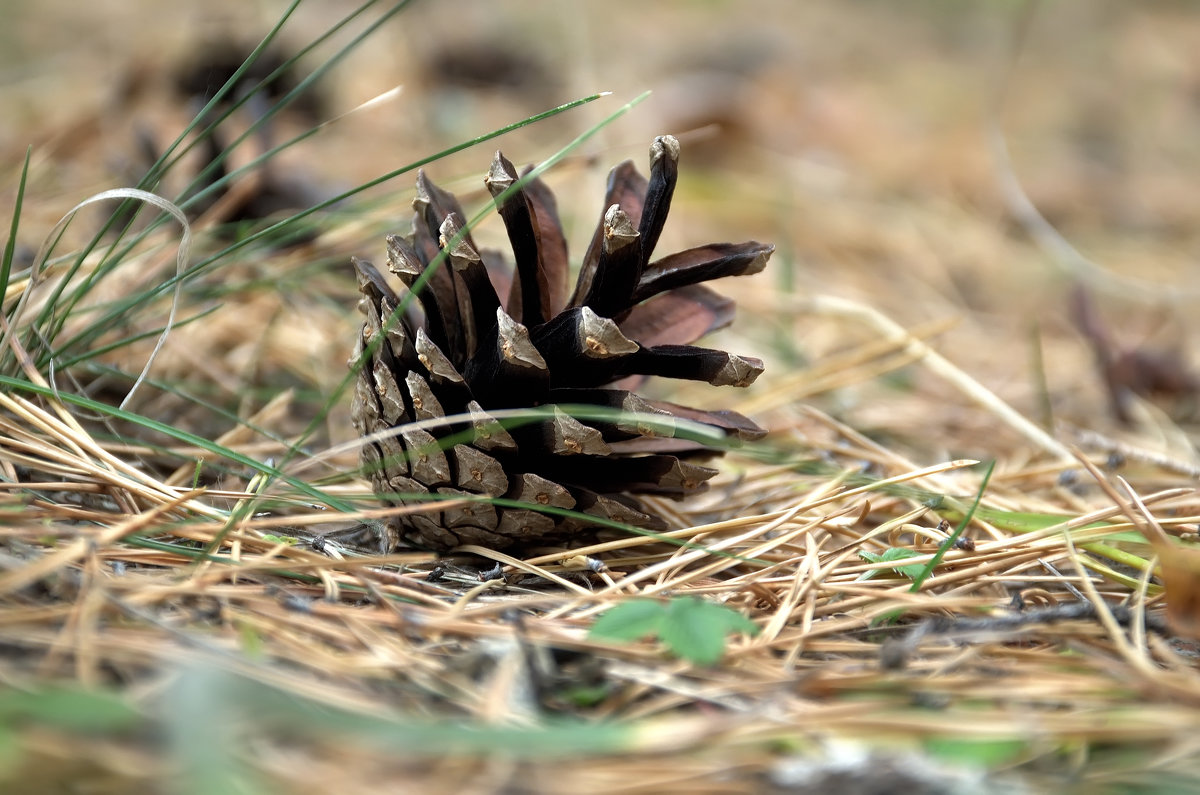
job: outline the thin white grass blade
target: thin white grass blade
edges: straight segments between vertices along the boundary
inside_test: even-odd
[[[400,97],[403,92],[403,85],[398,85],[379,94],[340,114],[321,123],[317,128],[322,129],[340,121],[354,114],[381,106]]]
[[[119,408],[124,408],[147,376],[156,358],[172,329],[176,318],[181,288],[181,278],[189,257],[192,238],[191,228],[183,211],[174,203],[154,193],[134,188],[117,188],[98,193],[78,203],[60,219],[44,240],[31,268],[30,285],[34,284],[53,243],[78,212],[85,207],[99,202],[116,199],[132,199],[152,205],[175,218],[182,226],[182,234],[176,257],[176,278],[167,322],[154,347],[142,371],[120,404]],[[15,328],[26,301],[32,291],[26,289],[14,314],[11,326]],[[3,342],[7,344],[7,334]]]

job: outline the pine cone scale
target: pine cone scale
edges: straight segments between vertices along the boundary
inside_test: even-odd
[[[641,238],[641,263],[643,268],[652,255],[666,222],[678,175],[679,144],[672,136],[660,136],[654,140],[650,150],[651,172],[643,210],[638,223],[638,231]]]
[[[696,284],[700,282],[730,276],[750,275],[761,271],[774,250],[774,245],[752,241],[742,244],[712,244],[682,251],[649,264],[643,273],[634,294],[634,300],[639,302],[665,291]]]
[[[570,265],[567,243],[558,214],[556,201],[550,190],[539,179],[526,184],[523,191],[533,219],[538,248],[539,288],[547,290],[542,303],[551,309],[547,321],[565,308],[570,290]]]
[[[631,303],[633,288],[638,282],[643,263],[640,235],[625,212],[615,203],[607,210],[602,223],[603,234],[600,256],[589,288],[583,300],[583,305],[604,316],[616,317],[627,310]]]
[[[557,310],[552,281],[565,280],[567,269],[566,243],[560,234],[554,235],[558,217],[553,217],[551,224],[541,223],[542,217],[551,214],[544,204],[541,208],[523,187],[511,195],[497,208],[505,225],[514,256],[516,273],[507,311],[527,326],[535,326],[550,320]],[[484,183],[493,197],[498,197],[518,179],[516,168],[498,151]]]
[[[605,216],[613,205],[619,206],[635,227],[640,223],[645,195],[648,188],[648,182],[636,169],[632,161],[627,160],[615,167],[610,174],[600,220],[584,256],[576,286],[568,305],[572,307],[582,305],[584,296],[589,292],[599,262],[603,244]]]
[[[453,446],[450,454],[457,474],[456,485],[465,490],[494,497],[500,497],[507,493],[509,486],[508,476],[500,461],[473,446],[462,444]]]

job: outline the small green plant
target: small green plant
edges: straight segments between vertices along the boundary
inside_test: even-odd
[[[867,551],[858,551],[859,557],[871,563],[890,563],[922,556],[914,550],[898,547],[887,548],[883,553],[874,553]],[[891,570],[913,581],[924,571],[924,565],[920,564],[894,565]],[[857,580],[861,581],[867,580],[879,575],[884,569],[880,568],[864,572]]]
[[[681,597],[662,602],[645,599],[637,599],[626,602],[607,611],[593,625],[588,636],[593,638],[624,641],[633,641],[651,635],[657,636],[675,656],[700,665],[712,665],[723,656],[727,636],[734,631],[754,635],[759,631],[758,626],[740,613],[730,608],[691,597]]]

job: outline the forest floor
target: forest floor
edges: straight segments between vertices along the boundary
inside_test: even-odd
[[[116,205],[83,209],[43,264],[37,252],[71,208],[104,190],[134,186],[201,107],[185,83],[228,44],[249,49],[281,18],[282,3],[44,2],[8,8],[0,44],[0,217],[19,219],[5,267],[0,392],[0,782],[4,792],[737,792],[1191,792],[1200,782],[1199,364],[1189,352],[1200,324],[1189,312],[1199,247],[1200,13],[1181,3],[700,3],[413,2],[352,45],[390,6],[371,6],[290,68],[299,78],[330,66],[309,92],[232,152],[234,166],[315,129],[191,219],[190,263],[209,262],[180,283],[175,320],[144,382],[125,400],[169,319],[180,225],[164,223],[114,258],[106,241],[68,270]],[[381,518],[360,467],[344,380],[361,319],[350,256],[383,261],[386,233],[409,231],[416,163],[478,136],[598,91],[612,94],[423,165],[474,213],[489,201],[482,180],[496,146],[518,165],[543,161],[585,131],[595,132],[546,173],[576,258],[589,241],[610,167],[631,157],[644,172],[652,138],[670,132],[682,143],[681,177],[661,250],[754,238],[777,246],[765,272],[715,285],[738,302],[738,321],[705,344],[764,359],[766,373],[748,390],[651,384],[655,397],[746,414],[770,434],[725,455],[709,493],[682,502],[656,501],[672,538],[620,534],[577,548],[360,556],[310,542]],[[293,55],[338,24],[346,4],[308,0],[282,26],[279,51]],[[628,640],[594,632],[597,618],[642,598],[664,607],[664,623]],[[254,230],[397,170],[404,172],[260,238]],[[204,158],[197,152],[164,175],[154,192],[177,198]],[[223,147],[264,108],[249,103],[219,127]],[[678,630],[693,597],[724,608]],[[496,218],[474,233],[499,247],[505,232]],[[599,123],[648,89],[653,93],[608,124]]]

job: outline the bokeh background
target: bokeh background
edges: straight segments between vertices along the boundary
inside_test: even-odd
[[[653,95],[586,144],[550,176],[578,253],[596,219],[606,170],[625,157],[643,163],[652,136],[670,132],[683,142],[682,179],[663,247],[749,237],[777,243],[778,251],[767,273],[726,286],[743,304],[737,349],[768,359],[761,390],[835,354],[869,343],[875,329],[806,311],[804,297],[828,293],[865,304],[929,336],[936,349],[1029,416],[1122,433],[1112,419],[1090,345],[1069,317],[1070,292],[1082,283],[1116,345],[1178,356],[1173,366],[1188,370],[1200,208],[1193,188],[1200,145],[1200,12],[1183,2],[805,2],[758,0],[644,3],[440,0],[413,3],[350,53],[320,82],[314,102],[280,120],[273,133],[278,141],[400,85],[398,98],[342,119],[283,155],[279,165],[322,196],[356,185],[457,142],[577,97],[608,90],[612,96],[504,137],[497,144],[517,163],[537,162],[647,88]],[[20,241],[33,249],[61,214],[94,191],[131,183],[139,176],[139,140],[169,141],[197,109],[177,91],[178,76],[221,45],[254,43],[284,12],[280,2],[6,2],[0,32],[0,215],[10,212],[25,148],[34,151]],[[952,409],[965,399],[918,367],[821,394],[819,399],[858,429],[897,435],[911,413],[911,443],[936,454],[984,454],[1016,439]],[[326,226],[334,254],[382,258],[380,227],[408,228],[411,176],[374,188],[374,223],[356,225],[342,213]],[[1002,186],[1014,176],[1038,209],[1099,270],[1080,271],[1029,238]],[[494,143],[452,156],[428,167],[438,183],[483,204],[482,180]],[[350,8],[346,3],[308,0],[289,19],[280,38],[293,52],[336,23]],[[349,315],[311,323],[331,340],[309,368],[342,367]],[[362,28],[352,26],[303,60],[315,69]],[[752,393],[717,398],[770,414],[782,401]],[[1186,389],[1156,408],[1177,421],[1191,416]],[[998,163],[989,135],[1007,136],[1012,170]],[[1159,443],[1188,458],[1192,450],[1162,433]],[[502,235],[496,222],[480,234]]]

